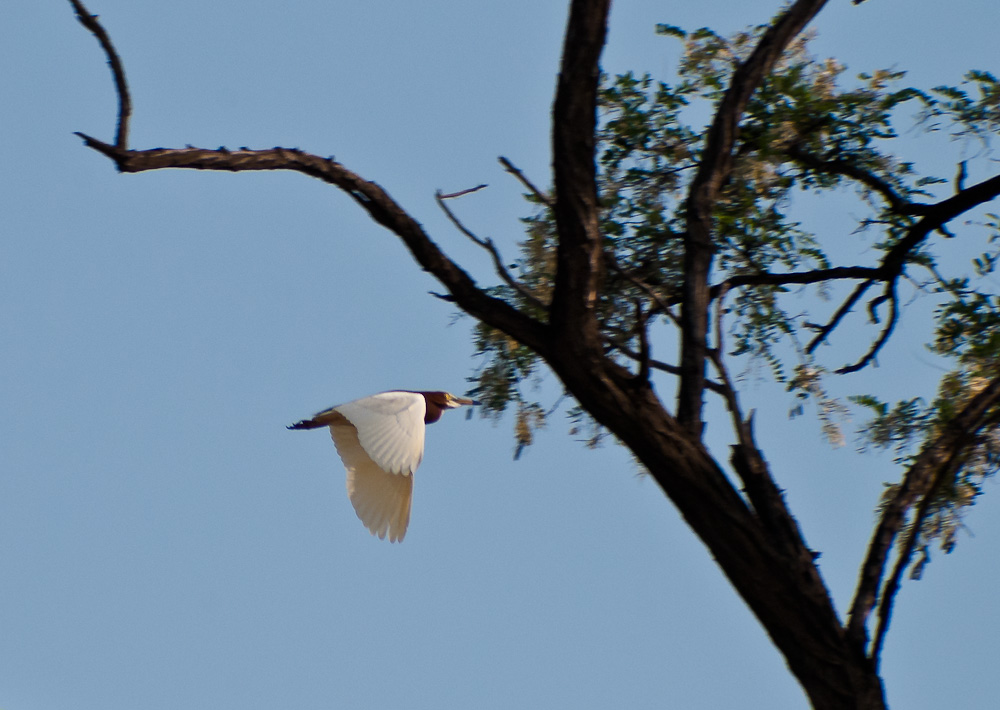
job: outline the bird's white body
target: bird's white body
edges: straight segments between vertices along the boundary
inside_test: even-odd
[[[425,421],[436,421],[442,410],[475,403],[443,392],[423,392],[391,391],[377,394],[335,406],[290,427],[296,429],[329,426],[333,440],[347,472],[347,492],[358,516],[372,534],[394,542],[403,540],[409,522],[412,496],[413,476],[423,457],[425,432]],[[428,415],[429,401],[435,409]]]
[[[406,392],[384,392],[331,408],[345,417],[350,424],[331,424],[330,429],[333,440],[347,471],[347,492],[358,516],[373,535],[383,539],[388,535],[390,542],[402,541],[408,526],[412,499],[413,474],[423,458],[426,404],[422,394]]]
[[[374,462],[383,470],[395,474],[411,475],[422,461],[424,446],[426,404],[423,394],[411,392],[394,391],[380,393],[331,408],[344,416],[356,427],[361,445]]]

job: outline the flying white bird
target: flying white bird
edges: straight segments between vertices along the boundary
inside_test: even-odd
[[[391,542],[403,541],[410,517],[413,476],[423,457],[425,424],[436,422],[445,410],[479,403],[444,392],[388,391],[380,393],[329,408],[308,419],[292,424],[288,429],[309,429],[329,426],[334,443],[347,471],[347,492],[359,518],[371,533],[383,540],[387,534]]]

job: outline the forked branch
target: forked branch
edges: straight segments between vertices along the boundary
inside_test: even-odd
[[[947,223],[974,208],[996,198],[1000,193],[1000,174],[959,191],[951,197],[931,205],[909,205],[914,208],[919,207],[920,219],[908,227],[903,235],[884,255],[878,267],[873,268],[871,277],[857,286],[845,300],[827,323],[809,343],[806,349],[810,354],[830,336],[869,288],[878,280],[887,282],[886,294],[895,289],[895,284],[914,254],[933,232],[943,230]],[[846,366],[839,372],[853,372],[868,364],[881,347],[891,332],[889,328],[884,330],[869,352],[853,365]],[[896,316],[895,306],[891,316]]]
[[[867,636],[867,620],[880,596],[884,597],[890,590],[879,592],[888,558],[897,535],[905,524],[909,511],[932,490],[934,482],[942,470],[948,468],[958,453],[962,451],[989,420],[991,411],[1000,403],[1000,377],[997,377],[969,401],[965,406],[943,429],[940,434],[925,445],[905,474],[895,494],[882,510],[878,524],[869,545],[866,558],[861,568],[857,587],[849,614],[848,634],[860,648],[864,646]],[[888,612],[881,616],[888,625]],[[884,628],[878,634],[884,636]]]
[[[455,198],[469,194],[485,187],[485,184],[476,187],[449,194],[443,194],[439,191],[434,195],[438,204],[455,227],[466,237],[489,253],[493,262],[495,272],[509,287],[513,289],[523,298],[542,312],[547,312],[547,306],[543,303],[509,273],[497,248],[492,239],[479,237],[461,222],[451,209],[447,206],[446,200]]]

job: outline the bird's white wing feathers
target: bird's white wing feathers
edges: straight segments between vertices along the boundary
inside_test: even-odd
[[[372,460],[359,440],[358,430],[350,424],[330,425],[332,438],[347,471],[347,492],[359,518],[370,532],[383,540],[387,534],[391,543],[404,539],[409,520],[412,495],[413,476],[389,473]]]
[[[426,407],[424,396],[418,393],[402,392],[385,392],[333,407],[356,427],[358,439],[364,450],[381,469],[390,473],[409,475],[417,469],[423,457]]]

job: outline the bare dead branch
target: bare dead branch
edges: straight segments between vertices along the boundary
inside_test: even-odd
[[[436,194],[436,196],[439,201],[449,199],[453,199],[477,192],[488,187],[488,184],[481,184],[474,187],[452,193],[444,194],[439,190]]]
[[[434,195],[438,204],[455,227],[465,236],[489,253],[492,259],[495,271],[500,278],[526,300],[543,312],[547,311],[547,306],[536,297],[521,283],[514,278],[507,269],[501,256],[492,239],[479,237],[464,225],[446,204],[445,200],[474,192],[486,186],[481,185],[477,187],[446,195],[439,191]]]
[[[109,36],[99,21],[97,16],[90,13],[80,0],[70,0],[79,22],[91,32],[97,39],[106,55],[113,77],[118,97],[119,107],[115,146],[120,149],[126,149],[128,144],[129,123],[132,111],[132,104],[123,66],[119,56],[111,41]]]
[[[417,222],[376,183],[364,179],[331,158],[324,158],[295,149],[276,148],[260,150],[211,150],[198,148],[137,150],[124,150],[79,133],[86,145],[111,158],[121,172],[134,173],[160,169],[183,168],[234,172],[288,170],[298,172],[338,187],[369,213],[372,219],[400,237],[418,263],[441,282],[463,309],[492,326],[507,332],[517,332],[520,340],[542,355],[550,351],[547,327],[504,301],[484,293],[469,275],[442,252]]]
[[[717,109],[707,136],[700,166],[690,186],[686,203],[687,219],[682,297],[681,367],[683,372],[678,393],[677,418],[694,434],[700,436],[703,426],[701,419],[707,348],[709,290],[708,279],[715,249],[713,241],[713,210],[720,190],[729,178],[733,163],[733,151],[739,131],[739,124],[750,98],[759,87],[789,44],[825,4],[826,0],[797,0],[776,19],[760,39],[751,55],[734,72],[728,88]]]
[[[515,176],[521,183],[531,193],[542,203],[551,208],[553,207],[553,202],[550,196],[540,190],[525,176],[523,172],[511,163],[506,157],[500,156],[498,160],[507,172]]]

